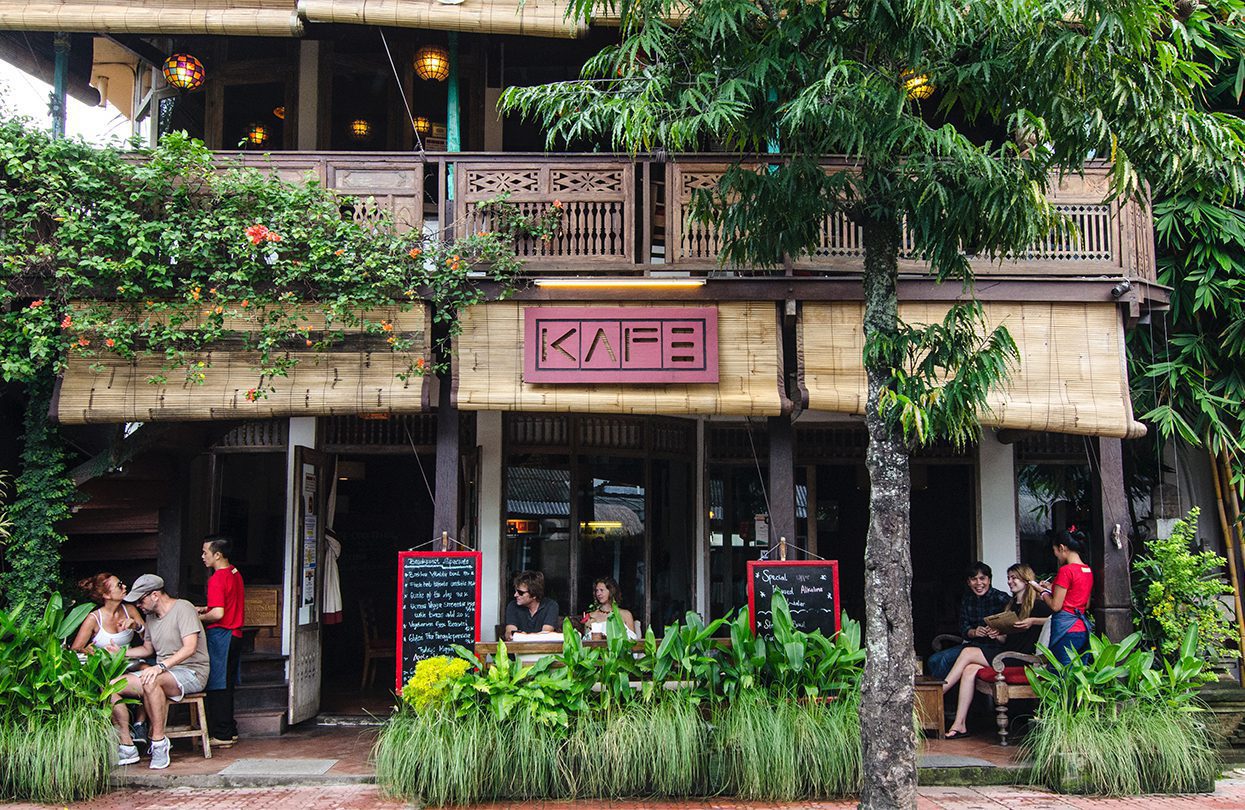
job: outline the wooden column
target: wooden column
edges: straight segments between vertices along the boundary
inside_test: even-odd
[[[789,550],[796,541],[794,459],[794,430],[789,415],[768,418],[769,450],[769,487],[770,519],[769,536],[770,546],[776,555],[780,538],[785,537]]]
[[[459,411],[451,404],[451,378],[447,375],[440,378],[437,418],[436,467],[433,537],[438,539],[444,531],[452,538],[458,539],[460,525],[459,504],[460,479],[459,474]],[[458,547],[451,543],[451,551]]]
[[[1111,438],[1096,438],[1098,464],[1092,485],[1092,504],[1093,524],[1090,529],[1095,579],[1095,591],[1092,604],[1098,631],[1117,641],[1132,632],[1131,585],[1129,550],[1131,525],[1123,477],[1122,440]]]

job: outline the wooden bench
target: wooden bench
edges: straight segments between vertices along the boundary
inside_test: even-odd
[[[211,758],[212,756],[204,704],[204,693],[198,692],[185,695],[181,701],[175,703],[170,701],[169,706],[170,714],[175,706],[185,706],[189,713],[189,723],[182,725],[166,724],[165,735],[167,739],[200,737],[204,758]]]
[[[977,692],[988,696],[994,701],[1000,746],[1008,746],[1009,724],[1008,708],[1010,700],[1035,699],[1036,696],[1025,675],[1024,670],[1031,666],[1044,664],[1044,660],[1040,656],[1004,651],[993,657],[990,668],[981,670],[976,678],[975,688]],[[1018,665],[1008,666],[1008,661],[1017,661]],[[982,675],[989,676],[983,680]]]

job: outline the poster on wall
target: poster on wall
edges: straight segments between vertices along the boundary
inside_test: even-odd
[[[318,500],[318,479],[315,465],[303,463],[302,468],[302,490],[300,500],[300,517],[302,548],[301,560],[300,595],[298,606],[298,621],[300,625],[306,625],[315,621],[316,616],[318,551],[319,551]]]

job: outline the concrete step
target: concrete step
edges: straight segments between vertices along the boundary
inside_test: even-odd
[[[277,653],[267,653],[258,652],[243,654],[240,661],[241,681],[248,684],[283,682],[286,676],[285,672],[287,656]]]
[[[235,689],[235,703],[236,711],[266,711],[284,709],[288,706],[288,685],[283,682],[251,684],[244,682]]]
[[[266,737],[273,737],[283,735],[288,727],[287,712],[284,707],[277,709],[235,711],[235,720],[237,724],[239,736],[243,738]]]

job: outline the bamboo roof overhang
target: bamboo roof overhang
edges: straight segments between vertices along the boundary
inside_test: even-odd
[[[156,35],[214,35],[288,37],[302,37],[306,23],[323,23],[407,27],[466,32],[569,38],[581,37],[588,28],[583,22],[567,18],[565,0],[461,0],[455,3],[438,0],[120,0],[0,0],[0,30]]]
[[[487,410],[684,416],[709,415],[775,416],[790,411],[792,403],[786,398],[783,385],[782,347],[777,306],[773,301],[723,301],[713,304],[718,310],[719,382],[690,384],[534,384],[523,381],[524,308],[565,305],[566,301],[543,303],[507,301],[477,305],[467,309],[460,318],[461,331],[454,341],[452,402],[461,410]],[[627,307],[687,306],[683,304],[655,301],[631,302],[575,302],[576,306]]]
[[[361,413],[417,413],[431,409],[431,375],[403,375],[414,357],[431,357],[431,310],[426,304],[406,311],[396,308],[368,313],[369,319],[390,321],[394,335],[413,342],[410,355],[393,353],[383,338],[346,327],[342,343],[322,352],[292,349],[287,353],[298,361],[286,375],[260,380],[257,354],[241,348],[241,340],[227,338],[190,359],[205,364],[192,370],[204,376],[198,383],[181,368],[166,369],[160,356],[127,358],[105,351],[92,355],[73,353],[58,384],[53,413],[64,424],[255,419],[294,416],[357,415]],[[306,321],[309,338],[319,339],[325,328],[323,314],[309,311]],[[223,327],[231,333],[255,328],[254,322],[228,319]],[[264,396],[249,400],[247,391],[266,386],[272,389]]]
[[[1019,349],[1020,361],[1008,381],[988,397],[989,410],[980,415],[981,426],[1107,437],[1134,438],[1145,435],[1146,427],[1134,419],[1126,368],[1125,336],[1122,313],[1116,303],[984,301],[985,315],[992,326],[1005,325]],[[805,302],[797,327],[799,382],[806,406],[814,410],[863,415],[868,391],[863,363],[863,303],[848,301]],[[933,323],[941,320],[950,305],[937,302],[900,303],[900,317],[907,323]]]

